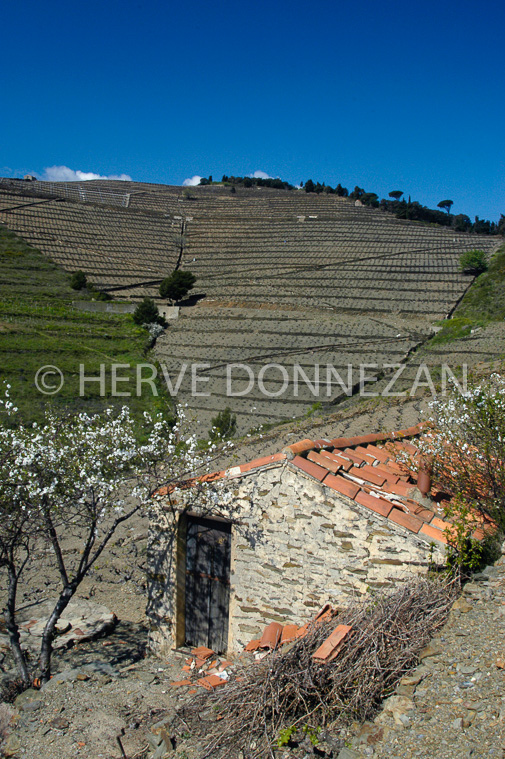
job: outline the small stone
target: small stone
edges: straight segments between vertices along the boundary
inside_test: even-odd
[[[6,757],[12,757],[18,754],[21,749],[21,743],[19,739],[16,735],[12,734],[8,738],[6,742],[3,747],[3,755]]]
[[[463,725],[463,719],[461,718],[456,718],[451,724],[451,726],[452,728],[457,730],[462,729]]]
[[[417,674],[415,675],[409,676],[402,678],[400,684],[403,686],[416,686],[420,683],[424,676],[423,674]]]
[[[469,710],[462,720],[462,728],[466,728],[470,727],[475,718],[476,714],[476,712],[472,710]]]
[[[465,598],[461,597],[455,601],[452,607],[453,610],[457,610],[463,613],[467,613],[473,609],[473,605],[468,602]]]
[[[481,587],[477,583],[473,582],[468,582],[464,587],[462,592],[465,594],[470,595],[479,593],[481,591]]]
[[[42,694],[37,690],[30,688],[17,696],[14,702],[15,707],[19,712],[25,709],[26,705],[38,700],[42,699]]]
[[[426,658],[433,657],[438,655],[442,653],[442,647],[437,644],[432,642],[421,651],[419,655],[419,659],[422,660]]]
[[[399,696],[390,696],[384,703],[384,710],[389,712],[403,714],[414,709],[414,703],[412,699],[406,696],[397,695]]]
[[[472,675],[476,672],[477,668],[476,666],[468,665],[458,665],[457,667],[457,671],[462,674],[465,675]]]
[[[64,730],[68,728],[70,723],[63,717],[59,716],[49,721],[48,724],[51,727],[56,730]]]
[[[90,679],[90,677],[89,675],[85,673],[79,672],[76,677],[77,680],[82,681],[86,681]]]

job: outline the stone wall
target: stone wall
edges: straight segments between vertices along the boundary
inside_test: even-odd
[[[374,589],[401,582],[413,574],[427,571],[430,561],[444,561],[444,547],[430,548],[429,542],[350,500],[283,463],[226,479],[218,493],[219,515],[232,520],[232,542],[229,650],[239,650],[251,639],[257,637],[269,622],[304,624],[327,601],[336,605],[345,603]],[[151,623],[151,645],[157,651],[183,643],[183,617],[177,614],[177,582],[185,582],[185,567],[180,567],[177,578],[177,516],[160,501],[151,523],[149,550],[149,575],[150,587],[148,613]],[[196,502],[186,505],[193,513],[201,513]],[[191,494],[174,506],[180,509]]]

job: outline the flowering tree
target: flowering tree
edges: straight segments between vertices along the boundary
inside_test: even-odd
[[[461,546],[478,525],[486,532],[505,532],[505,377],[494,373],[489,379],[473,386],[464,395],[453,391],[449,396],[436,399],[431,405],[433,410],[432,427],[420,442],[422,451],[432,464],[434,478],[438,485],[453,496],[450,516],[454,518],[455,526],[451,539]]]
[[[19,641],[19,635],[15,619],[16,593],[20,577],[37,544],[43,543],[52,549],[50,553],[57,566],[61,583],[59,596],[43,632],[38,666],[40,679],[44,683],[50,676],[52,645],[58,620],[82,581],[106,547],[119,524],[127,520],[151,501],[153,493],[160,485],[193,473],[207,458],[206,454],[197,455],[196,438],[181,441],[179,425],[172,426],[160,416],[152,418],[147,412],[141,442],[134,422],[126,406],[117,416],[110,409],[102,414],[90,415],[82,413],[67,421],[47,412],[43,426],[13,426],[11,417],[0,430],[0,565],[8,574],[6,618],[13,654],[24,682],[29,685],[30,675]],[[83,547],[78,555],[67,556],[62,549],[62,538],[77,537]],[[2,408],[9,418],[17,411],[7,396]],[[165,476],[161,474],[160,465],[165,465]]]

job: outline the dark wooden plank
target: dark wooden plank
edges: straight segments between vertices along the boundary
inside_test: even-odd
[[[186,643],[190,645],[205,645],[218,652],[225,652],[227,645],[229,606],[230,560],[231,546],[231,525],[202,518],[189,518],[188,522],[186,548],[186,610],[185,631]]]

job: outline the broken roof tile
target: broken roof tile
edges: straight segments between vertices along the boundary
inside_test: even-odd
[[[313,622],[320,622],[323,620],[327,619],[332,616],[334,612],[333,608],[330,603],[325,603],[321,609],[318,612],[314,618]]]
[[[360,488],[357,484],[337,475],[328,474],[324,481],[324,485],[328,486],[339,493],[348,497],[354,499]]]
[[[281,644],[287,643],[297,638],[298,626],[294,624],[290,624],[283,627],[282,631],[281,640]]]
[[[212,690],[218,686],[226,684],[227,680],[222,678],[217,675],[213,674],[199,679],[196,681],[198,685],[202,686],[208,690]]]
[[[346,625],[338,625],[335,629],[321,645],[312,655],[312,658],[326,662],[334,658],[339,651],[344,641],[348,636],[352,628]]]
[[[311,461],[305,459],[300,456],[295,456],[295,458],[290,462],[292,465],[320,481],[324,480],[328,473],[328,470],[321,467]]]
[[[252,652],[257,650],[260,646],[260,639],[254,639],[247,643],[247,644],[243,650],[248,651]]]
[[[172,687],[180,687],[190,685],[193,683],[190,679],[186,679],[184,680],[178,681],[170,683],[171,688]]]
[[[204,646],[201,646],[196,648],[191,649],[191,654],[199,659],[204,660],[204,661],[215,654],[213,650]]]
[[[275,649],[277,646],[281,638],[283,626],[276,622],[271,622],[264,630],[260,641],[259,648],[266,648]]]

